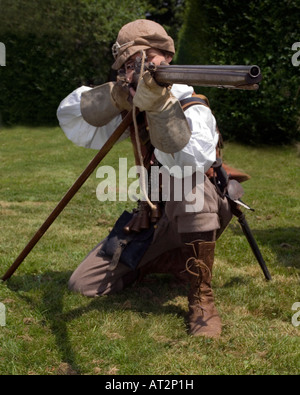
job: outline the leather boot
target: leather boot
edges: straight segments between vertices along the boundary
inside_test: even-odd
[[[215,242],[206,242],[199,240],[197,240],[190,243],[186,243],[187,252],[189,251],[190,256],[186,262],[186,269],[190,276],[191,288],[188,296],[189,306],[189,318],[190,334],[196,336],[204,336],[214,338],[220,336],[222,328],[221,320],[215,306],[213,294],[211,286],[212,270],[214,259]]]

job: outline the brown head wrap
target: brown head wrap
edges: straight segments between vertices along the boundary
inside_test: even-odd
[[[125,62],[133,55],[139,51],[151,48],[155,48],[163,51],[167,51],[173,54],[175,53],[174,43],[172,39],[161,25],[153,21],[144,19],[140,19],[133,22],[131,22],[123,26],[119,32],[116,43],[113,45],[112,50],[115,61],[111,68],[116,70],[120,69]]]

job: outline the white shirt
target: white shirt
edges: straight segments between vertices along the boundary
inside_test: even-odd
[[[216,147],[219,137],[216,128],[216,121],[210,109],[202,105],[194,105],[186,110],[185,114],[192,133],[191,137],[187,145],[180,151],[173,154],[168,154],[155,149],[155,156],[161,164],[170,168],[176,165],[181,167],[188,166],[195,168],[202,168],[206,172],[216,159]],[[95,149],[100,149],[122,121],[121,115],[119,115],[103,127],[96,127],[89,124],[83,119],[80,108],[81,93],[92,88],[83,86],[75,90],[64,99],[60,104],[57,111],[57,115],[60,125],[69,140],[79,146]],[[185,85],[174,84],[171,90],[172,93],[179,101],[192,96],[193,91],[192,87]],[[129,132],[125,132],[119,141],[123,140],[129,136]]]

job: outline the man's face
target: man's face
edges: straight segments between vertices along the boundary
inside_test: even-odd
[[[157,66],[161,64],[161,62],[165,62],[170,63],[172,59],[172,57],[167,55],[168,56],[164,56],[162,52],[156,49],[150,49],[146,50],[146,52],[147,62],[151,62],[153,63]],[[131,83],[132,81],[134,70],[134,66],[136,58],[141,56],[139,52],[129,58],[127,62],[125,62],[125,66],[124,64],[126,77],[127,82]]]

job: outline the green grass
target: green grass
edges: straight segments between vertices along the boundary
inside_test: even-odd
[[[66,286],[70,275],[91,248],[105,236],[119,214],[133,206],[132,202],[101,203],[95,198],[98,181],[94,172],[25,260],[9,281],[0,283],[0,300],[6,307],[6,326],[0,328],[0,374],[38,374],[42,375],[65,374],[142,374],[195,375],[210,374],[300,374],[300,327],[292,326],[292,304],[300,302],[299,281],[300,257],[300,157],[296,147],[275,147],[252,148],[230,143],[226,145],[224,155],[227,162],[249,173],[253,178],[244,184],[245,193],[244,200],[257,211],[246,215],[273,278],[272,282],[266,282],[235,218],[217,243],[213,282],[217,305],[224,324],[223,334],[219,340],[196,338],[187,335],[185,316],[187,305],[185,290],[174,286],[168,276],[151,276],[149,280],[129,288],[120,294],[91,299],[69,292]],[[15,128],[0,130],[1,161],[0,176],[0,268],[2,276],[55,206],[97,152],[74,146],[58,128]],[[126,141],[114,147],[102,164],[117,166],[119,157],[128,157],[133,165],[133,160],[130,142]]]

